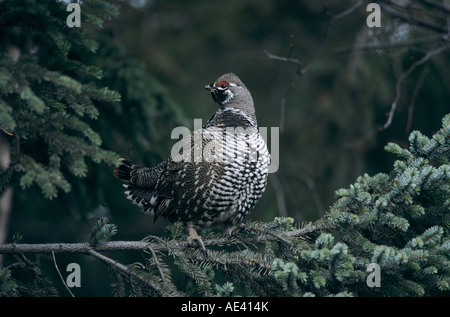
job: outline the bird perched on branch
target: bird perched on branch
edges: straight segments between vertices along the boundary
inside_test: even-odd
[[[169,157],[152,168],[138,166],[124,159],[120,159],[120,164],[114,172],[116,177],[126,182],[125,186],[127,198],[142,208],[145,213],[153,215],[155,220],[161,216],[172,222],[181,221],[189,234],[188,240],[197,242],[205,250],[204,243],[195,230],[213,226],[221,226],[229,236],[236,227],[253,208],[265,190],[268,175],[269,153],[265,142],[258,130],[253,100],[249,91],[239,78],[233,72],[221,76],[213,83],[204,87],[211,93],[213,99],[220,107],[204,126],[178,142]]]

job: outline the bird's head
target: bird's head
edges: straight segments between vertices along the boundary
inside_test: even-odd
[[[255,116],[255,111],[252,97],[249,91],[242,81],[240,80],[238,76],[233,73],[228,73],[221,76],[213,83],[205,86],[205,90],[206,89],[211,92],[213,100],[217,103],[222,107],[231,107],[242,110],[249,115],[253,117]]]

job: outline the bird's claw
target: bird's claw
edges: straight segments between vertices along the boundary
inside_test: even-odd
[[[194,246],[195,244],[199,245],[202,249],[202,250],[206,252],[206,249],[204,244],[201,238],[197,233],[195,229],[191,227],[188,227],[188,231],[189,237],[188,235],[187,241],[189,245]],[[195,241],[197,242],[194,242]]]

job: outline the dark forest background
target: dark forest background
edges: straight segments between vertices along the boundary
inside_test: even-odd
[[[86,22],[82,3],[81,10],[81,29],[99,45],[95,53],[73,52],[76,58],[103,71],[103,76],[97,83],[120,94],[120,100],[96,103],[99,114],[96,120],[86,120],[103,141],[102,148],[142,165],[151,166],[165,158],[176,141],[170,138],[171,129],[181,125],[193,128],[193,119],[200,118],[205,122],[216,110],[217,106],[203,87],[224,73],[235,72],[253,93],[259,126],[280,127],[279,150],[280,165],[278,171],[271,175],[265,194],[248,219],[270,221],[279,216],[290,216],[300,223],[318,220],[335,200],[335,191],[352,183],[359,175],[390,171],[394,158],[383,150],[388,141],[407,146],[409,133],[415,129],[431,136],[441,125],[441,119],[450,109],[450,56],[448,50],[437,53],[419,65],[413,66],[431,51],[448,44],[448,6],[440,9],[425,1],[418,1],[415,8],[406,1],[381,1],[381,27],[367,27],[366,1],[259,1],[255,0],[237,1],[111,1],[118,9],[116,15],[106,20],[101,28]],[[126,200],[121,182],[112,177],[113,164],[107,161],[98,164],[86,159],[86,174],[81,178],[62,170],[72,188],[67,192],[59,191],[54,199],[46,199],[36,183],[26,188],[20,185],[20,171],[11,176],[13,199],[6,230],[6,242],[12,242],[13,233],[20,232],[27,243],[78,242],[87,240],[93,223],[99,216],[105,216],[118,226],[117,240],[140,240],[148,234],[163,235],[168,224],[162,220],[155,223]],[[80,263],[83,268],[82,288],[73,292],[86,296],[109,295],[108,287],[98,281],[110,278],[103,265],[83,255],[58,255],[61,268],[72,262]],[[28,33],[2,39],[2,53],[11,52],[10,47],[18,47],[22,57],[26,55]],[[24,148],[36,155],[47,150],[41,140],[24,143]],[[50,276],[56,276],[49,255],[37,259]],[[396,96],[400,97],[391,124],[383,129]],[[13,144],[14,132],[0,126],[3,140]],[[134,254],[121,253],[118,258],[127,264],[135,261]]]

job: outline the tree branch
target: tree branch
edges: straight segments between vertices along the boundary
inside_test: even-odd
[[[87,254],[96,256],[98,252],[131,250],[138,251],[147,251],[152,250],[151,252],[159,251],[161,252],[173,250],[184,250],[192,246],[188,241],[165,240],[158,237],[159,242],[135,241],[112,241],[100,243],[96,245],[89,243],[38,243],[34,244],[20,243],[12,243],[0,244],[0,254],[18,254],[27,253],[36,254],[69,253]],[[203,239],[205,246],[239,245],[243,243],[261,243],[278,240],[272,233],[268,233],[254,236],[223,237],[207,239]],[[331,225],[317,224],[312,224],[300,229],[283,232],[282,235],[289,238],[295,238],[303,236],[315,231],[331,228]],[[250,224],[248,228],[252,229]]]
[[[24,253],[47,254],[54,252],[55,253],[70,253],[89,254],[91,250],[102,251],[125,250],[146,250],[148,243],[141,241],[114,241],[102,243],[93,246],[89,243],[59,243],[37,244],[28,244],[24,243],[18,244],[14,243],[0,244],[0,254],[17,254]]]
[[[51,254],[56,269],[62,281],[67,288],[57,265],[55,255],[57,253],[73,253],[84,254],[94,257],[102,262],[132,283],[142,283],[156,294],[168,297],[182,295],[172,283],[170,278],[166,278],[163,268],[159,262],[156,252],[164,253],[177,258],[185,258],[194,263],[202,263],[206,261],[220,265],[250,265],[255,266],[259,269],[272,270],[271,263],[259,259],[259,257],[241,260],[225,256],[221,261],[219,257],[224,252],[210,247],[228,245],[243,246],[247,249],[247,245],[255,246],[259,243],[267,243],[273,241],[291,246],[296,238],[304,239],[312,233],[331,228],[331,224],[310,224],[298,229],[287,230],[282,227],[274,227],[258,222],[251,222],[244,225],[231,237],[223,236],[213,233],[203,235],[203,242],[207,247],[206,252],[195,252],[201,250],[193,248],[188,241],[181,241],[153,236],[149,236],[141,241],[120,241],[100,242],[96,244],[88,243],[38,243],[34,244],[16,243],[0,244],[0,254],[10,254],[25,257],[25,253],[34,254]],[[133,250],[151,254],[157,271],[156,276],[152,271],[153,264],[144,265],[141,271],[132,265],[125,265],[101,253],[112,251],[121,251],[123,250]]]

